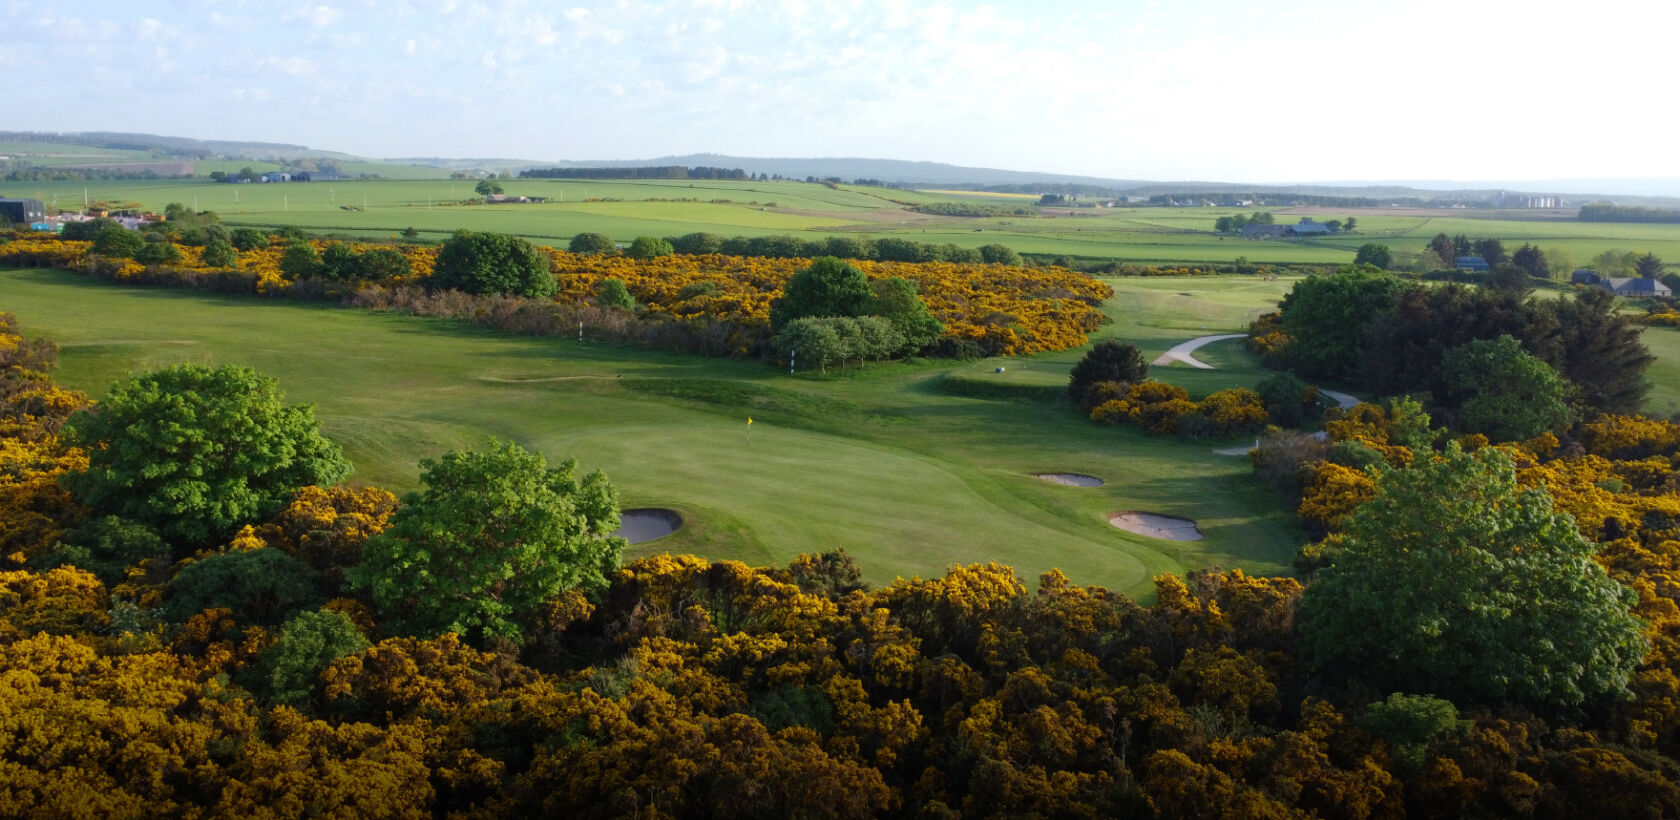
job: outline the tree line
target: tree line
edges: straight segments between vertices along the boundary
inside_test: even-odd
[[[1501,287],[1428,286],[1367,268],[1349,268],[1331,275],[1310,277],[1296,284],[1280,304],[1280,311],[1257,320],[1252,329],[1256,345],[1273,364],[1289,368],[1304,378],[1348,383],[1382,396],[1416,395],[1425,399],[1426,409],[1460,428],[1510,441],[1565,428],[1569,421],[1604,413],[1637,413],[1650,387],[1644,371],[1654,361],[1629,317],[1616,313],[1613,294],[1600,288],[1583,289],[1562,300],[1529,299],[1525,289]]]
[[[745,170],[703,166],[688,167],[682,166],[638,166],[634,167],[556,167],[544,169],[527,169],[520,172],[520,177],[572,179],[694,179],[717,180],[748,180],[749,176]]]
[[[850,236],[831,236],[820,239],[809,239],[788,235],[727,238],[711,232],[696,232],[680,236],[663,238],[674,253],[690,255],[721,254],[731,256],[766,258],[811,258],[829,256],[847,259],[915,263],[946,262],[968,264],[976,263],[1014,265],[1023,264],[1022,256],[1007,246],[995,243],[975,248],[966,248],[949,243],[939,244],[923,243],[892,237],[874,238]],[[574,253],[618,253],[617,244],[603,234],[587,232],[573,237],[569,246]]]
[[[982,203],[958,202],[935,202],[912,205],[910,210],[920,213],[949,216],[972,217],[1038,216],[1037,210],[1026,206],[1016,206]]]
[[[1578,221],[1590,222],[1662,223],[1667,224],[1680,223],[1680,210],[1669,208],[1657,208],[1634,206],[1624,206],[1607,203],[1590,203],[1580,207],[1578,214]]]

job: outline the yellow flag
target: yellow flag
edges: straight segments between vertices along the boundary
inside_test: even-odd
[[[747,422],[748,425],[752,425],[753,421],[751,417],[748,417]]]

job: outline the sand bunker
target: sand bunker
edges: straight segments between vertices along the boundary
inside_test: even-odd
[[[1203,535],[1194,521],[1186,519],[1144,512],[1133,511],[1110,514],[1109,521],[1112,525],[1132,533],[1160,539],[1183,541],[1194,541],[1203,539]]]
[[[621,511],[621,528],[613,534],[625,538],[629,544],[644,543],[670,534],[682,526],[682,516],[674,510],[662,508],[640,508]]]
[[[1044,473],[1032,475],[1037,478],[1066,486],[1079,487],[1099,487],[1104,485],[1104,481],[1099,478],[1085,474],[1071,473]]]

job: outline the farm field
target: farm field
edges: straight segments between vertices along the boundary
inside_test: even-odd
[[[234,185],[182,180],[8,183],[0,187],[7,195],[32,197],[71,208],[80,207],[86,187],[88,199],[138,203],[156,211],[172,201],[215,211],[234,225],[294,225],[318,232],[385,237],[411,227],[435,242],[458,228],[513,233],[555,246],[584,231],[602,232],[625,244],[639,235],[674,236],[702,230],[727,236],[789,234],[812,238],[842,234],[974,247],[999,242],[1022,252],[1171,265],[1216,263],[1335,264],[1351,262],[1360,244],[1381,241],[1403,256],[1417,253],[1437,232],[1498,237],[1512,250],[1525,242],[1567,250],[1582,265],[1604,249],[1651,251],[1672,264],[1680,261],[1680,226],[1580,222],[1538,212],[1383,209],[1273,208],[1279,222],[1356,216],[1361,226],[1355,234],[1308,240],[1247,240],[1210,231],[1216,217],[1256,209],[1170,208],[1046,209],[1044,217],[943,217],[912,212],[909,205],[944,201],[1011,203],[1025,200],[942,190],[919,191],[784,181],[514,179],[501,181],[508,194],[548,198],[548,203],[492,206],[459,204],[475,197],[471,180],[390,180]]]
[[[1301,538],[1288,511],[1250,476],[1246,460],[1212,454],[1214,443],[1150,437],[1132,428],[1095,427],[1065,404],[949,395],[938,386],[942,378],[967,375],[979,365],[898,364],[825,379],[794,377],[754,362],[703,359],[565,340],[512,337],[445,322],[295,303],[110,286],[53,270],[0,272],[0,308],[17,315],[26,333],[46,335],[62,344],[59,380],[97,395],[130,373],[182,361],[244,364],[279,378],[291,401],[315,404],[327,435],[341,442],[358,468],[352,480],[405,490],[415,483],[419,458],[499,437],[606,472],[622,491],[624,507],[663,506],[681,510],[692,523],[676,534],[638,548],[782,565],[799,552],[845,546],[878,584],[900,575],[939,575],[949,563],[995,560],[1013,565],[1024,578],[1057,566],[1076,581],[1147,596],[1152,575],[1214,565],[1283,574]],[[1208,332],[1235,331],[1287,288],[1287,283],[1223,278],[1127,281],[1109,309],[1120,320],[1106,331],[1138,342],[1152,356],[1174,343]],[[1208,538],[1189,544],[1127,535],[1105,523],[1109,513],[1140,509],[1197,519]],[[1227,371],[1170,371],[1197,394],[1260,378],[1240,346],[1217,344],[1204,351]],[[1078,352],[1008,363],[1008,367],[1054,384]],[[1102,489],[1070,488],[1031,478],[1033,472],[1083,472],[1110,480]]]

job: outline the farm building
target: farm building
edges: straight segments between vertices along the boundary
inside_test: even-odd
[[[1456,262],[1456,268],[1460,270],[1473,271],[1489,271],[1489,266],[1483,258],[1479,256],[1460,256]]]
[[[1250,223],[1242,228],[1242,237],[1248,239],[1264,239],[1272,237],[1280,237],[1288,235],[1289,227],[1280,225]]]
[[[1308,217],[1303,217],[1297,224],[1288,227],[1288,232],[1293,236],[1327,235],[1335,232],[1328,223],[1318,222]]]
[[[1615,295],[1633,298],[1668,297],[1672,295],[1672,290],[1660,281],[1652,278],[1608,277],[1590,269],[1577,269],[1571,275],[1570,280],[1573,285],[1597,286],[1612,291]]]
[[[1667,297],[1672,295],[1671,289],[1658,280],[1646,277],[1639,278],[1601,277],[1600,286],[1608,288],[1616,295],[1630,298]]]
[[[0,216],[7,222],[17,224],[31,224],[45,221],[45,204],[40,200],[32,199],[0,198]]]

